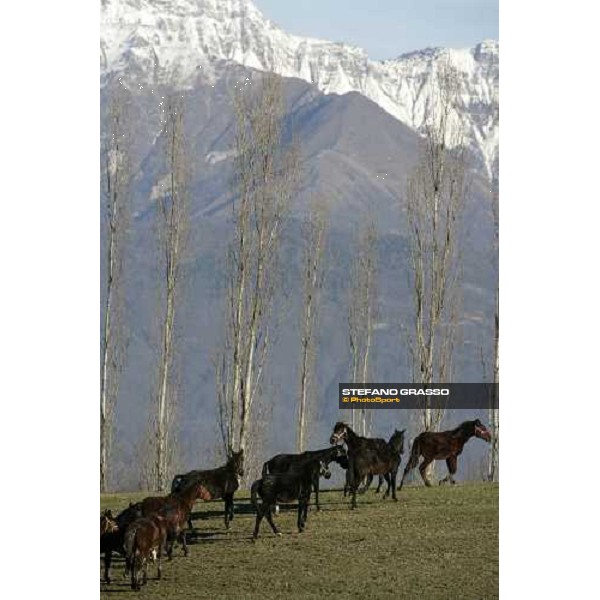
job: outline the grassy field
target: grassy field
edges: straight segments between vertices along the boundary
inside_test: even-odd
[[[138,598],[180,600],[202,599],[357,598],[428,598],[485,599],[498,597],[498,486],[489,484],[465,484],[452,487],[430,488],[419,486],[404,488],[397,503],[382,500],[372,490],[359,497],[359,508],[353,512],[340,491],[322,492],[320,514],[311,508],[305,533],[296,533],[296,510],[283,510],[274,518],[284,537],[276,537],[264,520],[258,541],[254,544],[250,539],[255,519],[245,495],[236,498],[236,515],[229,532],[225,532],[222,515],[223,502],[197,503],[194,512],[195,534],[190,534],[190,557],[184,558],[180,547],[176,547],[173,562],[163,562],[163,580],[156,581],[154,566],[149,566],[149,582],[140,593],[132,592],[122,577],[122,561],[113,561],[113,584],[101,584],[101,598],[122,598],[125,593]],[[101,508],[120,509],[145,495],[120,494],[101,497]]]

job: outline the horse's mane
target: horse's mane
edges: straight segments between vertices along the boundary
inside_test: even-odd
[[[466,428],[468,424],[472,423],[472,421],[464,421],[458,426],[454,429],[449,431],[452,436],[455,436],[461,433],[463,433]]]

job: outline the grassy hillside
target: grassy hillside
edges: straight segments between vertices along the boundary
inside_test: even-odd
[[[283,510],[274,518],[284,535],[276,538],[265,520],[262,524],[259,540],[254,544],[250,539],[255,519],[244,493],[236,501],[236,515],[229,533],[225,532],[222,516],[223,502],[197,503],[194,514],[195,534],[190,534],[190,557],[184,558],[180,547],[176,548],[174,561],[163,563],[163,581],[156,581],[154,566],[149,567],[149,582],[140,593],[133,592],[122,578],[122,560],[113,563],[113,584],[101,584],[101,598],[123,598],[126,593],[138,598],[180,600],[202,599],[357,598],[436,598],[485,599],[498,597],[498,486],[489,484],[466,484],[443,488],[407,487],[399,495],[399,502],[383,501],[371,491],[359,497],[359,508],[353,512],[340,491],[322,492],[320,514],[311,508],[304,534],[296,533],[296,510]],[[102,496],[101,508],[121,509],[145,495],[122,494]]]

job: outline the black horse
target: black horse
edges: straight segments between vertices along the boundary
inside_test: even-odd
[[[315,476],[321,476],[330,477],[330,472],[324,462],[319,460],[315,460],[296,465],[284,473],[267,474],[252,484],[251,489],[251,501],[257,512],[256,522],[253,537],[254,541],[258,536],[261,520],[265,517],[276,535],[281,535],[273,520],[273,513],[277,503],[288,503],[298,500],[298,517],[297,522],[299,533],[304,530],[307,518],[309,502]],[[258,504],[258,497],[262,498],[262,503]]]
[[[243,463],[244,457],[243,449],[238,452],[233,452],[225,465],[215,469],[207,470],[197,470],[184,474],[175,476],[172,483],[171,490],[175,492],[195,483],[202,483],[204,490],[202,499],[206,500],[223,498],[225,504],[225,526],[229,529],[229,524],[234,516],[234,506],[233,501],[234,493],[239,489],[241,478],[244,474]],[[188,526],[193,529],[190,515]]]
[[[337,462],[341,459],[346,457],[346,452],[341,446],[333,446],[325,449],[313,451],[308,451],[298,454],[280,454],[275,456],[263,464],[262,473],[263,477],[268,474],[284,473],[293,468],[297,469],[304,464],[316,461],[321,461],[328,467],[330,462],[334,461]],[[320,510],[319,499],[319,473],[315,472],[313,476],[313,487],[315,494],[315,503],[317,510]]]
[[[391,486],[392,498],[396,501],[395,479],[399,464],[399,452],[393,451],[385,440],[360,437],[346,424],[338,421],[334,427],[329,443],[336,444],[345,442],[348,448],[348,470],[350,490],[352,496],[351,507],[356,509],[356,494],[361,481],[368,475],[380,474],[384,476],[389,473],[393,486],[388,481],[388,494]],[[404,431],[398,433],[398,437],[402,439],[402,447]]]
[[[404,450],[404,437],[405,429],[401,430],[395,430],[387,443],[388,448],[397,459],[398,460],[390,462],[390,472],[378,475],[379,481],[375,493],[379,493],[379,492],[384,480],[385,480],[388,485],[387,489],[383,497],[384,499],[388,497],[390,492],[390,488],[393,480],[393,488],[395,488],[395,483]],[[359,493],[368,490],[373,479],[373,473],[368,473],[366,480],[366,484],[363,490],[359,490]]]
[[[104,578],[107,584],[111,584],[110,571],[113,553],[125,555],[124,544],[124,534],[129,524],[142,516],[141,503],[132,504],[130,503],[129,507],[113,518],[111,511],[105,511],[101,517],[100,546],[100,551],[104,556]]]

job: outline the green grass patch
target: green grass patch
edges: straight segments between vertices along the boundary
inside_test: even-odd
[[[193,515],[196,532],[190,534],[190,557],[184,558],[180,547],[176,547],[173,562],[163,561],[163,581],[156,581],[154,566],[149,567],[149,581],[139,594],[129,590],[127,581],[121,579],[123,562],[114,560],[111,586],[101,584],[101,598],[120,597],[126,592],[141,598],[179,600],[206,599],[353,598],[406,598],[485,599],[498,597],[498,486],[491,484],[461,484],[451,487],[404,487],[396,503],[370,491],[359,497],[358,510],[349,510],[349,499],[336,490],[321,492],[321,512],[311,507],[305,533],[299,534],[296,528],[296,511],[283,509],[274,518],[284,537],[276,537],[264,519],[256,544],[251,539],[255,518],[245,493],[236,498],[236,515],[228,533],[223,526],[223,502],[196,503]],[[101,507],[117,511],[148,494],[108,494],[101,497]]]

